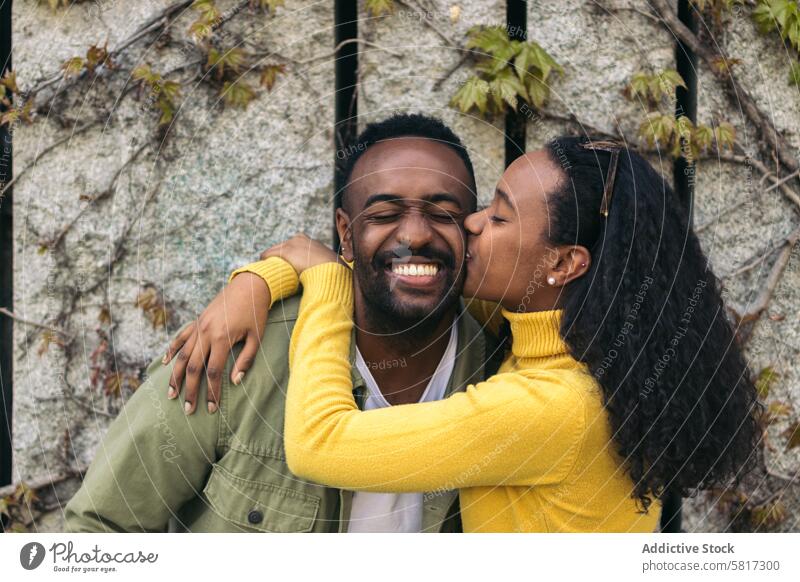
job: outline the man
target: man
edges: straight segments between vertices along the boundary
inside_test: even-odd
[[[415,494],[378,494],[341,491],[295,478],[287,468],[282,441],[289,344],[299,305],[299,295],[273,305],[260,342],[235,346],[229,357],[226,349],[199,350],[199,363],[185,346],[180,357],[165,366],[159,359],[149,366],[147,380],[134,394],[110,428],[78,493],[66,506],[66,524],[69,531],[267,531],[275,532],[460,531],[458,503],[454,490]],[[356,399],[364,409],[442,398],[492,374],[500,363],[498,344],[464,311],[460,296],[464,274],[465,243],[462,219],[476,208],[474,173],[467,153],[457,137],[438,120],[418,115],[398,115],[364,129],[347,167],[347,185],[336,220],[344,254],[354,257],[355,328],[351,354]],[[167,397],[168,389],[186,370],[187,380],[180,404]],[[254,349],[244,359],[253,365],[235,386],[230,377],[244,369],[238,358],[243,350]],[[223,351],[226,362],[223,372],[216,363]],[[209,372],[207,379],[199,370],[205,366]],[[208,398],[211,406],[196,408]]]

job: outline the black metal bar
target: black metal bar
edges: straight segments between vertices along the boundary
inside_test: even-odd
[[[685,116],[695,123],[697,118],[697,57],[689,47],[678,41],[675,49],[676,69],[687,85],[686,89],[677,87],[675,113],[676,117]],[[684,157],[680,157],[673,162],[673,178],[675,190],[691,217],[693,217],[695,163],[687,161]],[[682,531],[682,497],[676,493],[667,491],[663,499],[660,528],[663,533],[678,533]],[[690,30],[697,32],[697,22],[690,0],[678,0],[678,17]]]
[[[341,206],[341,194],[345,184],[343,165],[349,145],[355,142],[358,133],[357,102],[358,72],[358,43],[352,42],[340,47],[335,58],[335,101],[334,154],[335,158],[334,183],[334,211]],[[343,42],[358,38],[358,3],[351,0],[335,0],[334,6],[335,18],[335,46],[340,46]],[[339,238],[334,223],[333,230],[333,248],[338,250]]]
[[[13,321],[8,317],[0,316],[0,485],[10,484],[12,480],[12,376],[13,352]],[[0,197],[0,306],[13,310],[13,220],[11,189]],[[11,68],[11,0],[0,0],[0,64],[3,74]],[[0,129],[0,190],[12,179],[12,133],[6,125]]]
[[[519,111],[509,111],[505,117],[505,162],[506,168],[518,157],[524,153],[526,148],[526,117]],[[506,11],[507,32],[510,39],[523,41],[527,40],[527,0],[507,0]]]
[[[676,69],[686,83],[686,89],[678,86],[676,94],[676,117],[683,115],[695,123],[697,118],[697,57],[689,47],[678,41],[675,52],[676,64]],[[675,162],[673,168],[673,175],[676,192],[686,208],[692,213],[693,207],[695,165],[681,156]],[[680,20],[691,30],[696,33],[698,26],[690,0],[678,0],[678,15]]]

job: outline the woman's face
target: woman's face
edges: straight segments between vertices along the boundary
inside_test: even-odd
[[[566,251],[548,243],[550,218],[547,195],[555,191],[564,174],[559,166],[553,162],[544,149],[523,155],[511,164],[498,182],[493,200],[488,207],[467,217],[464,224],[468,234],[467,273],[463,295],[498,302],[511,311],[533,311],[553,308],[562,285],[575,277],[564,277],[558,269]],[[556,279],[555,284],[548,283],[549,276]],[[578,259],[578,264],[587,260],[583,257]]]

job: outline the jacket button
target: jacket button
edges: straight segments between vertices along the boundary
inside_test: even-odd
[[[261,511],[255,510],[251,510],[248,514],[247,518],[249,523],[254,524],[260,523],[263,519],[263,515]]]

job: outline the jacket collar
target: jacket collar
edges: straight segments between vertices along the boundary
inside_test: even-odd
[[[455,392],[464,390],[469,383],[476,383],[484,379],[486,351],[486,338],[480,325],[468,314],[463,305],[463,301],[459,299],[454,323],[458,331],[456,354],[453,371],[449,379],[445,392],[445,398]],[[349,360],[351,364],[351,377],[353,385],[354,396],[359,407],[363,409],[364,400],[366,392],[366,383],[355,365],[356,357],[355,329],[352,330],[349,354]]]

